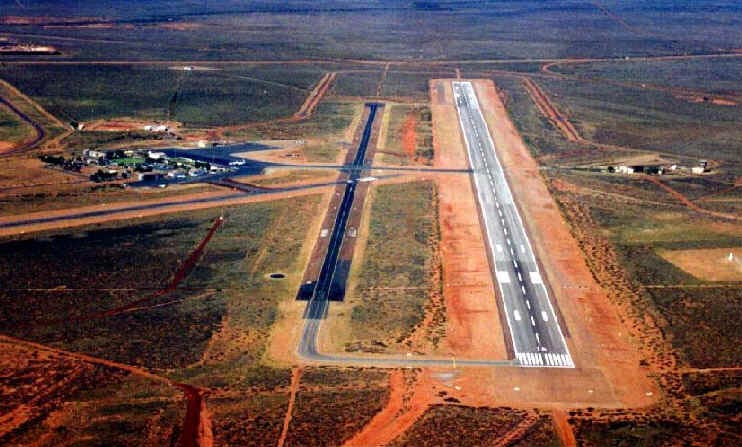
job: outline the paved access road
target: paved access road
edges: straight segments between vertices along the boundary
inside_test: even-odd
[[[461,128],[464,135],[481,212],[493,265],[492,269],[501,297],[517,361],[521,366],[544,367],[575,367],[550,300],[532,248],[503,170],[495,151],[495,146],[479,106],[475,91],[471,83],[454,81],[453,87]]]

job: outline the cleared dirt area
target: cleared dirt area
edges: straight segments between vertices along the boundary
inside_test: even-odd
[[[142,120],[138,120],[130,118],[118,118],[120,119],[97,120],[84,123],[83,131],[120,131],[143,130],[145,126],[152,125],[154,124],[167,126],[171,130],[176,130],[181,127],[181,123],[168,121],[169,122],[157,122]]]
[[[491,80],[474,80],[474,84],[483,111],[530,237],[552,290],[551,298],[557,306],[570,350],[574,355],[577,368],[570,370],[508,368],[463,370],[453,379],[460,390],[452,394],[463,402],[478,405],[510,403],[538,403],[550,407],[568,404],[588,404],[598,406],[645,406],[655,401],[656,388],[639,365],[640,357],[633,347],[614,307],[594,279],[583,258],[582,252],[561,215],[538,171],[538,166],[509,118]],[[487,338],[501,347],[500,355],[504,355],[503,331],[496,308],[496,298],[493,289],[473,192],[467,177],[449,176],[440,184],[444,293],[449,313],[449,336],[453,352],[459,351],[455,343],[466,339],[455,332],[471,330],[477,341]],[[451,99],[450,80],[435,80],[430,83],[438,167],[466,167],[466,161],[455,108]],[[486,329],[472,330],[483,314],[456,310],[473,303],[474,297],[491,308]],[[462,289],[470,292],[472,284],[461,284],[462,279],[477,277],[477,294],[462,295]],[[461,251],[463,235],[470,246]],[[462,265],[470,269],[459,270]]]
[[[733,247],[729,248],[701,249],[677,250],[661,250],[658,254],[684,271],[699,279],[709,281],[742,281],[742,247]]]

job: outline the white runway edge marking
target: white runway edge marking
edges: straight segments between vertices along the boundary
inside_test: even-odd
[[[467,101],[478,115],[480,120],[487,126],[487,124],[484,120],[476,93],[471,82],[465,81],[453,81],[452,84],[454,91],[454,101],[459,117],[459,121],[464,139],[466,143],[467,149],[471,155],[473,148],[468,139],[467,134],[464,130],[464,116],[458,100],[462,95],[457,90],[464,90],[463,96],[467,97]],[[555,318],[555,323],[566,354],[558,354],[565,359],[566,366],[570,367],[574,367],[565,339],[558,322]],[[502,169],[495,148],[495,144],[488,129],[485,133],[492,149],[497,171],[502,173]],[[503,182],[497,182],[502,184],[500,191],[505,194],[508,202],[513,202],[512,194],[509,186],[507,180]],[[552,303],[548,296],[548,291],[542,283],[539,275],[538,277],[541,288],[546,296],[546,300],[550,311],[554,316],[555,312]],[[525,242],[528,246],[531,260],[536,263],[534,252],[527,234],[524,233]],[[525,228],[521,217],[516,207],[513,212],[520,224],[521,228]],[[490,231],[490,226],[485,224],[488,233],[487,238],[490,243],[490,247],[493,247]],[[471,124],[474,124],[473,113],[467,109],[467,116]],[[472,129],[479,140],[479,132],[475,125]],[[506,318],[510,332],[513,333],[513,329],[509,319]],[[489,170],[487,157],[483,157],[485,167]],[[538,359],[538,365],[542,364],[540,353],[536,353]],[[495,196],[496,206],[500,208],[497,196]],[[503,304],[507,313],[507,303],[503,299]],[[477,176],[474,176],[476,185],[478,188]],[[513,259],[513,263],[517,271],[517,263]],[[501,294],[503,293],[502,287],[498,282]],[[481,191],[478,190],[478,195],[481,201]],[[538,266],[536,266],[537,271],[533,273],[538,273]],[[507,236],[506,227],[504,231]],[[476,142],[481,144],[481,140]]]
[[[543,282],[540,274],[538,273],[540,272],[529,272],[530,279],[531,283],[536,284],[542,284]]]

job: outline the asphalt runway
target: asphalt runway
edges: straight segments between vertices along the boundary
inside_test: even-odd
[[[339,206],[331,234],[328,248],[318,277],[304,314],[305,323],[299,348],[299,354],[304,357],[317,359],[320,355],[317,351],[316,340],[322,320],[326,317],[330,299],[330,292],[338,262],[338,258],[345,234],[348,220],[355,196],[358,181],[364,169],[352,169],[350,174],[340,206]],[[365,157],[367,148],[371,135],[378,104],[369,103],[369,113],[358,149],[351,166],[355,168],[362,168],[365,164]]]
[[[461,127],[465,140],[477,194],[482,220],[484,224],[494,279],[499,290],[516,358],[521,367],[556,367],[573,368],[574,364],[558,321],[536,259],[504,172],[495,151],[495,146],[479,106],[475,91],[471,83],[453,81],[454,97]]]

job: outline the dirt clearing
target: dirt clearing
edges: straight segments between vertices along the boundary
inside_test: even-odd
[[[699,279],[709,281],[742,281],[742,247],[732,247],[730,248],[698,249],[680,250],[663,250],[658,253],[662,257],[684,271]]]

